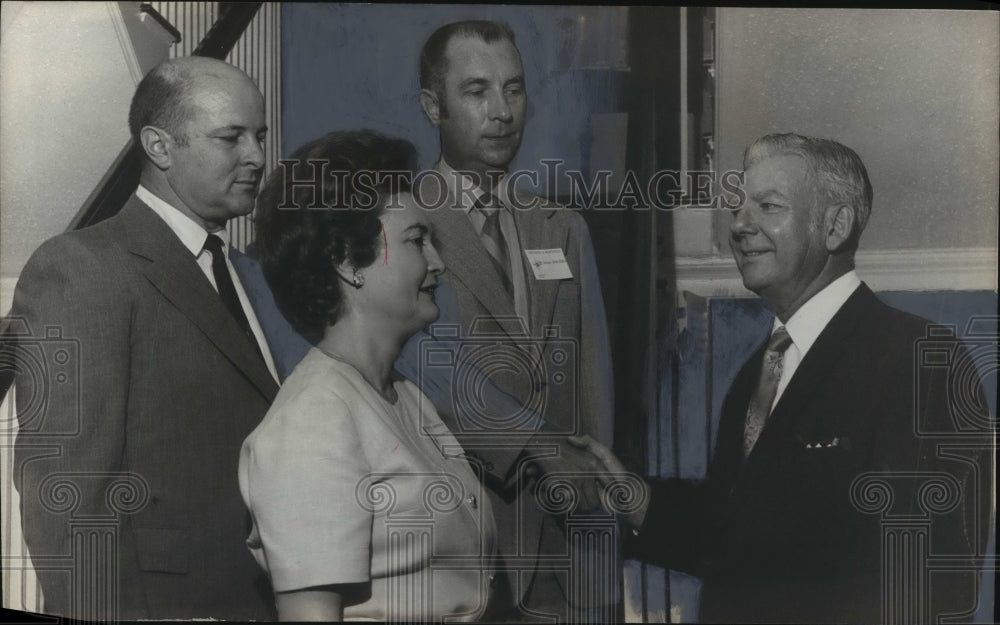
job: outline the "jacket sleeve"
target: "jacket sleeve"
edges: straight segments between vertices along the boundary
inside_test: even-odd
[[[635,531],[625,530],[624,551],[625,557],[697,575],[699,561],[705,547],[707,529],[711,524],[707,514],[708,485],[703,481],[693,481],[674,478],[649,478],[647,482],[650,500],[642,527]]]
[[[612,446],[614,429],[614,385],[610,341],[603,298],[592,241],[586,224],[579,215],[574,214],[572,234],[579,260],[578,266],[581,291],[580,331],[581,409],[583,431],[607,446]]]
[[[24,535],[43,590],[46,612],[73,615],[75,605],[82,605],[87,597],[72,597],[68,571],[79,559],[70,538],[75,520],[114,516],[112,491],[121,485],[126,426],[130,353],[130,302],[113,262],[99,258],[77,238],[59,237],[42,245],[25,266],[15,291],[10,320],[25,331],[15,341],[16,364],[15,389],[19,428],[15,449],[15,484],[20,494]]]

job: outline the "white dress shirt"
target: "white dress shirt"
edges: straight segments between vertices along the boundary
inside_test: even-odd
[[[856,272],[852,270],[835,280],[800,307],[785,324],[775,317],[772,331],[783,325],[786,329],[793,342],[784,353],[782,372],[771,409],[776,405],[799,365],[829,322],[859,286],[861,282]]]
[[[530,329],[530,305],[527,280],[517,226],[512,211],[504,176],[499,179],[497,186],[492,193],[501,201],[502,209],[498,216],[500,228],[506,245],[511,266],[511,283],[514,293],[514,307],[516,314],[525,322],[525,327]],[[474,185],[470,178],[460,175],[442,158],[439,163],[438,167],[444,177],[450,193],[456,200],[470,220],[477,235],[481,236],[486,217],[479,210],[473,210],[473,203],[487,192],[477,188],[471,194],[458,192],[458,179],[463,178],[463,189]]]
[[[201,226],[178,209],[155,195],[140,184],[136,191],[136,196],[151,208],[170,228],[195,258],[198,265],[215,290],[218,291],[212,268],[212,253],[203,249],[209,233]],[[241,305],[260,349],[269,372],[278,381],[276,369],[262,329],[239,278],[228,257],[229,247],[228,232],[223,229],[213,233],[222,239],[227,269],[231,277]]]

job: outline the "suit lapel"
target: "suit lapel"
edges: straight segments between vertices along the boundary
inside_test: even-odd
[[[743,443],[746,412],[760,372],[764,350],[763,344],[746,362],[734,380],[727,395],[716,443],[715,455],[710,470],[712,479],[726,482],[726,491],[735,484],[743,466]]]
[[[830,370],[835,368],[846,352],[844,342],[856,329],[863,316],[863,311],[876,299],[867,286],[862,284],[848,299],[823,330],[800,364],[774,409],[768,422],[784,422],[801,413],[804,405],[814,396],[814,390],[823,383],[824,375]]]
[[[746,460],[733,489],[732,507],[738,506],[739,496],[748,484],[758,477],[767,473],[767,468],[780,459],[782,451],[778,446],[782,438],[776,434],[777,430],[790,427],[797,420],[817,414],[815,410],[809,410],[808,404],[822,384],[826,373],[837,366],[846,353],[844,345],[849,336],[856,330],[866,311],[876,300],[874,295],[866,285],[862,284],[848,299],[823,330],[797,369],[766,423],[751,453]],[[745,413],[754,382],[746,399],[738,404]],[[753,357],[759,361],[763,355],[763,350],[759,350]],[[753,369],[759,373],[759,364]]]
[[[277,386],[260,357],[254,350],[189,252],[172,231],[150,208],[133,196],[120,213],[128,240],[128,252],[150,261],[142,266],[142,272],[155,288],[197,327],[236,367],[242,371],[268,401],[272,401],[277,391]]]
[[[449,192],[446,202],[438,208],[428,210],[428,217],[434,226],[440,246],[439,250],[446,266],[448,279],[458,282],[474,296],[493,317],[512,317],[516,315],[512,299],[507,295],[494,265],[465,212],[460,208],[454,195]],[[426,184],[437,180],[430,176],[424,179]]]
[[[526,256],[523,255],[523,250],[560,248],[568,257],[567,242],[567,232],[557,228],[551,219],[553,212],[535,208],[529,211],[515,211],[515,220],[522,249],[522,260],[525,264],[525,270],[530,302],[531,328],[536,332],[540,332],[542,327],[551,324],[560,280],[537,280]]]
[[[439,208],[427,212],[435,228],[440,246],[439,250],[447,268],[446,278],[459,283],[476,298],[493,318],[511,318],[517,315],[513,300],[504,289],[495,266],[481,242],[470,220],[458,204],[453,194],[448,192],[447,201]],[[553,211],[536,208],[528,211],[514,210],[513,214],[521,247],[530,306],[529,335],[540,331],[543,326],[551,324],[560,280],[536,280],[523,251],[527,249],[560,248],[570,258],[572,251],[567,249],[569,233],[563,228],[556,228],[552,220]],[[443,191],[439,188],[440,179],[429,175],[422,181],[420,193],[433,205]]]

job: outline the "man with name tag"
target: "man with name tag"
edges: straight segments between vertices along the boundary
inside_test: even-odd
[[[651,480],[651,500],[627,519],[634,529],[626,549],[639,558],[701,577],[700,622],[937,622],[941,614],[969,616],[976,607],[976,557],[984,555],[991,531],[990,502],[992,495],[991,426],[975,369],[963,386],[948,377],[972,362],[954,338],[936,344],[947,348],[955,367],[927,367],[919,348],[934,336],[930,322],[884,305],[854,271],[854,254],[871,210],[873,190],[863,163],[854,151],[834,141],[779,133],[759,138],[744,154],[746,200],[731,224],[731,247],[745,286],[763,297],[776,314],[771,334],[737,374],[724,403],[707,479],[697,482],[675,479]],[[931,576],[920,561],[926,555],[949,558],[948,570]],[[606,449],[590,445],[613,475],[625,469]],[[893,523],[901,524],[896,534],[884,534]]]
[[[574,474],[593,472],[593,458],[570,441],[583,434],[610,445],[612,436],[612,368],[603,302],[590,235],[581,216],[543,199],[516,191],[506,171],[518,150],[525,127],[527,97],[520,54],[508,25],[486,21],[467,21],[443,25],[425,42],[420,59],[420,102],[429,121],[439,130],[441,157],[416,188],[435,230],[438,248],[449,272],[441,279],[448,284],[437,295],[443,313],[433,328],[410,341],[397,366],[420,378],[420,358],[426,358],[428,336],[456,353],[450,394],[422,384],[441,415],[486,474],[498,523],[501,554],[507,561],[509,591],[522,616],[547,614],[566,619],[581,615],[567,610],[567,601],[576,607],[606,607],[613,602],[612,594],[571,598],[569,571],[547,571],[537,565],[541,555],[566,556],[567,540],[557,518],[565,519],[564,511],[550,516],[541,509],[530,482],[559,474],[573,483],[578,497],[577,513],[599,506],[600,497],[595,479]],[[491,385],[486,379],[515,400],[499,401]],[[585,574],[591,581],[607,572],[595,570]],[[462,374],[481,371],[480,382]]]

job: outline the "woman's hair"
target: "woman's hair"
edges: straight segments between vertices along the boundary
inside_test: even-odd
[[[254,249],[279,309],[297,331],[314,344],[321,339],[326,327],[336,322],[343,310],[343,289],[348,286],[338,278],[336,267],[345,261],[357,270],[372,264],[380,251],[381,227],[380,216],[391,193],[409,191],[416,159],[416,150],[412,144],[404,140],[386,137],[372,130],[332,132],[299,148],[268,177],[260,192],[255,216],[256,234]]]

